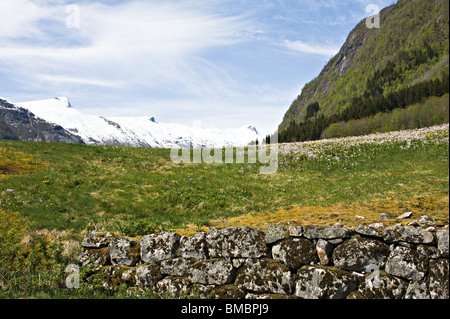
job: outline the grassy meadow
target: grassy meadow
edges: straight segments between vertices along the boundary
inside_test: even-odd
[[[214,227],[244,225],[265,230],[269,224],[294,225],[326,225],[338,222],[348,226],[381,222],[386,224],[407,223],[426,214],[436,219],[439,226],[448,225],[449,174],[448,151],[448,124],[440,127],[341,139],[279,145],[279,169],[272,175],[259,175],[261,164],[174,164],[170,159],[170,150],[111,146],[97,146],[10,141],[0,140],[0,263],[0,297],[43,297],[66,296],[61,279],[65,267],[80,250],[81,239],[93,229],[115,232],[131,236],[138,236],[159,231],[176,231],[182,235],[188,235]],[[34,280],[36,272],[42,273],[43,266],[50,277],[37,280],[48,289],[25,282],[17,284],[17,280]],[[412,218],[405,220],[395,219],[408,208],[413,212]],[[393,214],[393,219],[383,221],[378,216],[385,212]],[[81,297],[93,297],[91,290]]]

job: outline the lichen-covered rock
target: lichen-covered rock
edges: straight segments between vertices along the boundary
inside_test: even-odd
[[[281,300],[294,299],[298,299],[298,297],[294,295],[288,296],[289,295],[279,294],[263,294],[247,293],[249,294],[245,295],[245,299],[254,300]]]
[[[379,268],[383,268],[390,253],[389,246],[378,240],[359,237],[355,237],[348,240],[334,249],[332,257],[333,263],[335,266],[346,270],[353,271],[364,272],[369,265],[377,265]]]
[[[272,259],[265,258],[261,259],[250,258],[246,261],[245,265],[238,270],[236,282],[239,288],[248,290],[253,292],[260,293],[291,294],[293,287],[293,278],[292,274],[288,268],[282,264]]]
[[[139,287],[147,288],[152,287],[160,280],[163,278],[163,277],[160,270],[160,266],[155,264],[147,264],[145,265],[140,265],[136,267],[135,268],[135,273],[136,285]]]
[[[417,248],[417,252],[418,252],[423,255],[426,256],[427,259],[436,259],[440,257],[440,254],[439,249],[433,246],[423,245],[418,245]]]
[[[406,299],[429,299],[431,298],[427,284],[425,281],[417,282],[419,281],[411,281],[406,291],[406,293],[404,297]]]
[[[208,254],[210,258],[227,258],[231,257],[238,258],[259,258],[267,255],[267,248],[265,240],[265,235],[262,231],[245,227],[227,227],[229,228],[217,229],[212,229],[207,232],[206,239],[208,250]]]
[[[110,242],[113,237],[109,232],[105,233],[106,232],[98,232],[94,230],[89,234],[89,236],[83,239],[82,243],[82,247],[87,248],[100,248],[107,247],[110,243]]]
[[[212,290],[212,294],[214,298],[215,299],[219,299],[224,300],[231,299],[235,300],[236,299],[244,299],[245,297],[245,291],[234,284],[229,284],[231,285],[226,285],[215,287]]]
[[[433,234],[425,229],[419,228],[400,226],[389,226],[384,229],[383,238],[386,242],[391,243],[405,242],[415,244],[433,244],[435,240]]]
[[[335,245],[333,245],[327,241],[320,238],[317,242],[316,247],[316,251],[320,261],[321,266],[322,265],[327,265],[330,263],[333,249]]]
[[[233,266],[230,260],[222,258],[216,258],[218,259],[213,259],[201,261],[195,263],[188,269],[188,273],[187,277],[193,281],[191,282],[209,285],[223,285],[231,283],[234,275],[233,270]]]
[[[83,250],[81,254],[79,254],[77,258],[79,263],[83,266],[89,266],[90,269],[94,270],[98,270],[103,266],[110,265],[111,263],[108,247],[97,249],[87,249]]]
[[[164,232],[143,236],[140,242],[141,248],[141,258],[144,263],[159,263],[164,260],[169,259],[175,258],[176,253],[179,243],[181,237],[178,234],[169,232]]]
[[[297,274],[297,278],[295,290],[295,295],[304,299],[345,299],[352,291],[356,290],[358,283],[356,277],[349,273],[335,267],[325,266],[313,266],[309,265],[300,268]]]
[[[206,237],[206,233],[202,232],[189,237],[184,236],[180,238],[179,245],[177,252],[177,256],[187,258],[193,259],[198,261],[208,259],[207,252]]]
[[[358,292],[360,298],[365,299],[402,299],[405,294],[406,290],[408,286],[408,282],[404,280],[388,274],[383,271],[379,271],[377,272],[366,274],[360,281]]]
[[[135,284],[134,268],[127,267],[123,266],[107,266],[101,269],[103,270],[93,276],[98,280],[101,280],[103,288],[110,290],[115,290],[119,286],[124,283],[131,285]]]
[[[447,229],[445,230],[439,230],[436,232],[438,247],[439,252],[441,257],[446,258],[450,257],[449,256],[449,230]]]
[[[109,247],[109,251],[111,262],[113,266],[126,266],[130,267],[135,266],[139,259],[139,242],[130,238],[122,237],[116,237],[111,240]]]
[[[295,270],[304,265],[319,262],[315,247],[313,243],[307,239],[303,238],[290,238],[292,239],[285,240],[277,244],[272,247],[272,254],[273,258],[293,270]]]
[[[392,275],[404,278],[408,280],[419,281],[423,279],[428,269],[428,262],[425,256],[412,249],[405,247],[398,246],[394,249],[390,255],[385,268],[386,272]]]
[[[440,259],[438,260],[431,260],[429,267],[429,274],[428,285],[430,293],[431,299],[450,299],[449,292],[449,259]]]
[[[157,283],[154,289],[155,293],[162,299],[185,299],[189,296],[191,292],[191,288],[193,283],[189,279],[182,277],[168,276]]]
[[[169,259],[161,261],[161,273],[164,275],[183,277],[187,277],[188,273],[189,270],[196,261],[192,259],[180,257],[181,258],[177,258]]]
[[[381,239],[383,235],[382,231],[377,229],[378,228],[363,225],[359,225],[354,228],[354,231],[359,234],[365,236],[379,238]]]
[[[290,226],[289,229],[289,235],[292,237],[302,237],[304,230],[302,226]]]
[[[326,226],[321,226],[309,225],[305,228],[303,236],[309,239],[327,239],[325,240],[333,239],[337,239],[348,238],[352,236],[353,232],[351,229],[340,225]]]
[[[270,225],[266,233],[265,238],[267,244],[272,244],[284,239],[287,237],[287,231],[284,227],[280,226],[276,226]]]

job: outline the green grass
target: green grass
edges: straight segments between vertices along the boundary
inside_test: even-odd
[[[132,236],[138,236],[161,230],[196,231],[210,227],[243,224],[265,228],[268,222],[277,223],[289,220],[301,224],[327,224],[342,221],[346,224],[362,223],[354,215],[367,216],[366,222],[373,222],[381,212],[402,213],[405,207],[412,208],[416,215],[425,212],[439,221],[441,225],[448,223],[449,165],[448,160],[448,129],[439,132],[447,139],[444,143],[426,143],[416,140],[409,149],[406,142],[359,144],[351,145],[334,141],[308,145],[318,157],[312,159],[303,154],[280,155],[280,168],[272,175],[259,175],[259,164],[175,164],[170,161],[170,150],[108,146],[95,146],[6,141],[0,141],[2,172],[0,176],[0,242],[2,266],[0,272],[1,297],[76,298],[106,298],[119,296],[86,288],[73,292],[64,288],[64,266],[72,262],[74,254],[79,252],[81,239],[92,229],[113,231]],[[425,137],[431,140],[432,134]]]

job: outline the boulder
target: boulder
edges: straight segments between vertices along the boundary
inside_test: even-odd
[[[153,287],[157,282],[163,278],[163,277],[160,270],[160,266],[155,264],[146,264],[144,265],[140,265],[136,267],[135,268],[135,275],[136,285],[139,287],[146,288]]]
[[[206,235],[206,241],[208,249],[208,254],[210,258],[260,258],[267,255],[267,249],[264,232],[246,227],[230,227],[226,228],[209,230]]]
[[[111,262],[113,266],[126,266],[130,267],[135,266],[139,259],[139,242],[130,238],[124,237],[116,237],[111,240],[109,247],[109,251]]]
[[[304,230],[302,226],[290,226],[289,229],[289,235],[292,237],[302,237]]]
[[[202,232],[189,237],[184,236],[180,239],[179,243],[179,247],[177,251],[177,257],[181,257],[193,259],[198,261],[208,259],[207,253],[206,238],[206,233]]]
[[[140,242],[141,250],[141,258],[144,263],[156,263],[158,264],[162,261],[168,259],[175,258],[180,239],[181,238],[178,234],[169,232],[164,232],[143,236]]]
[[[161,280],[157,283],[154,289],[156,294],[163,299],[186,299],[191,293],[192,282],[188,279],[183,277],[168,276]]]
[[[217,258],[218,259],[213,259],[201,261],[192,264],[188,270],[188,274],[187,276],[192,282],[197,283],[209,285],[223,285],[230,284],[233,280],[234,275],[233,270],[233,265],[229,259]]]
[[[309,239],[325,239],[327,240],[332,239],[336,239],[349,238],[354,233],[351,229],[340,225],[326,226],[321,226],[309,225],[305,228],[303,236]]]
[[[429,264],[429,272],[428,285],[430,293],[431,299],[449,299],[449,259],[440,259],[438,260],[431,260]]]
[[[266,233],[265,238],[267,244],[272,244],[282,240],[286,238],[287,236],[287,232],[285,228],[281,226],[276,226],[270,225]]]
[[[316,263],[319,261],[314,244],[307,239],[303,238],[290,238],[292,239],[285,240],[277,244],[272,247],[272,254],[273,258],[293,270],[297,269],[304,265],[312,263]]]
[[[382,231],[378,230],[377,228],[363,225],[359,225],[354,228],[354,231],[358,234],[369,237],[382,238]]]
[[[408,219],[412,217],[412,212],[406,211],[405,213],[397,217],[397,219]]]
[[[169,259],[161,261],[160,266],[161,264],[161,273],[164,275],[183,277],[187,277],[189,269],[197,261],[187,258],[180,257],[180,258]]]
[[[387,273],[396,276],[409,280],[418,281],[422,280],[426,274],[428,269],[428,262],[427,258],[423,255],[416,251],[406,247],[398,246],[392,252],[389,256],[385,269]]]
[[[366,274],[360,281],[359,288],[357,292],[363,299],[400,299],[404,296],[408,286],[408,282],[404,280],[391,275],[383,271],[379,271],[374,273]]]
[[[419,228],[399,226],[389,226],[384,229],[383,238],[386,242],[393,243],[404,242],[416,244],[433,244],[435,241],[434,237],[432,233],[426,230]]]
[[[334,265],[345,270],[362,272],[366,271],[366,268],[371,265],[376,265],[380,268],[383,268],[390,253],[389,246],[378,240],[359,237],[355,237],[348,240],[333,250],[332,260]]]
[[[409,284],[404,298],[407,299],[429,299],[431,298],[427,284],[425,281],[411,281]]]
[[[447,230],[438,230],[436,233],[438,248],[439,254],[440,252],[441,257],[446,258],[450,257],[449,256],[449,229],[445,229]]]
[[[94,230],[89,234],[89,236],[83,239],[82,243],[82,247],[85,248],[101,248],[106,247],[110,244],[111,240],[114,237],[108,232],[98,232]]]
[[[288,268],[282,264],[272,259],[264,258],[260,259],[250,258],[246,262],[237,272],[236,283],[240,289],[244,289],[255,293],[291,294],[293,287],[293,278],[292,274]]]
[[[297,273],[297,279],[295,289],[295,295],[304,299],[344,299],[353,291],[357,289],[358,282],[356,277],[349,273],[335,267],[325,266],[314,266],[308,265],[299,269]]]
[[[316,246],[316,251],[320,261],[321,266],[322,265],[327,265],[329,264],[331,260],[331,256],[334,246],[335,245],[333,245],[327,241],[322,239],[318,239]]]

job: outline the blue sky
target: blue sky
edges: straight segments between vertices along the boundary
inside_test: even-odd
[[[67,96],[76,108],[86,113],[107,116],[154,116],[158,121],[192,125],[194,120],[202,120],[202,127],[233,128],[249,124],[255,125],[263,135],[276,129],[283,116],[304,85],[318,75],[325,64],[336,54],[355,25],[369,15],[366,11],[367,5],[374,4],[383,9],[395,0],[307,0],[176,0],[126,1],[0,0],[0,96],[16,102]]]

